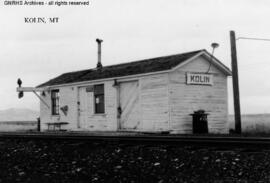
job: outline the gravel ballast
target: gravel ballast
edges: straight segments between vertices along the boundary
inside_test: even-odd
[[[57,140],[59,141],[23,140],[13,140],[8,139],[0,141],[0,182],[106,182],[160,182],[158,183],[176,182],[270,182],[270,149],[225,148],[203,147],[181,145],[183,146],[159,145],[100,143]]]

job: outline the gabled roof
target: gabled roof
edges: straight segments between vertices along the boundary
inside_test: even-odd
[[[170,70],[180,64],[183,64],[184,62],[201,53],[204,53],[210,55],[206,50],[199,50],[180,54],[167,56],[148,59],[126,63],[108,66],[104,66],[101,70],[93,69],[84,70],[80,71],[65,73],[38,86],[36,87],[42,87],[49,86],[58,85],[88,81],[102,79],[120,77],[133,75],[149,73],[161,71]],[[223,67],[228,70],[227,75],[230,75],[230,70],[224,65],[215,58],[219,63]]]

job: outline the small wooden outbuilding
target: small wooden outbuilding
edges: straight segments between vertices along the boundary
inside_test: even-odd
[[[41,95],[43,102],[40,103],[41,130],[47,130],[47,123],[53,123],[66,122],[69,123],[62,128],[77,131],[118,131],[153,132],[162,132],[179,133],[183,134],[192,133],[192,117],[190,114],[197,110],[205,110],[208,114],[208,125],[209,133],[228,133],[228,100],[227,77],[231,75],[231,71],[223,64],[205,50],[199,50],[186,53],[173,55],[120,64],[73,72],[63,74],[38,86],[37,88],[44,91]]]

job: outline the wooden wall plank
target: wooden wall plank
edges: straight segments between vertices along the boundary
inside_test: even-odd
[[[213,66],[211,68],[210,73],[214,75],[214,82],[213,86],[197,85],[186,85],[186,72],[196,72],[201,73],[206,72],[209,66],[209,62],[202,57],[200,57],[195,60],[181,68],[170,74],[169,79],[170,77],[170,99],[171,107],[170,105],[171,121],[171,129],[176,133],[192,133],[192,116],[189,115],[196,110],[202,109],[209,113],[208,120],[209,133],[227,133],[228,129],[226,128],[227,124],[228,105],[227,100],[227,77],[221,72]]]

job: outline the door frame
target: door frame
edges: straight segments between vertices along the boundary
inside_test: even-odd
[[[119,115],[118,108],[119,106],[120,108],[120,99],[121,101],[120,94],[120,84],[122,83],[137,82],[138,84],[138,93],[139,99],[138,103],[139,107],[139,113],[141,114],[141,87],[140,80],[139,78],[137,79],[123,80],[117,81],[117,89],[116,87],[117,91],[116,93],[117,105],[116,109],[117,117],[117,131],[130,131],[122,128],[121,127],[121,115]],[[140,120],[141,122],[141,118],[140,116]],[[135,129],[134,131],[136,131]]]
[[[94,86],[94,84],[88,84],[90,85],[86,85],[78,86],[77,89],[77,105],[76,103],[77,107],[77,127],[80,128],[84,128],[84,122],[86,122],[82,120],[82,116],[81,112],[82,109],[86,111],[84,112],[90,112],[90,114],[93,114],[94,113],[93,109],[94,111],[94,102],[93,100],[92,107],[91,106],[92,110],[93,111],[88,111],[86,107],[86,109],[81,108],[86,106],[82,106],[82,103],[81,98],[83,94],[82,93],[85,88],[86,91],[86,88],[90,86]],[[85,91],[86,95],[87,95],[88,92]],[[82,100],[84,100],[83,98]],[[87,101],[87,98],[86,99]],[[94,101],[94,98],[93,99]],[[90,99],[89,100],[90,102]]]

